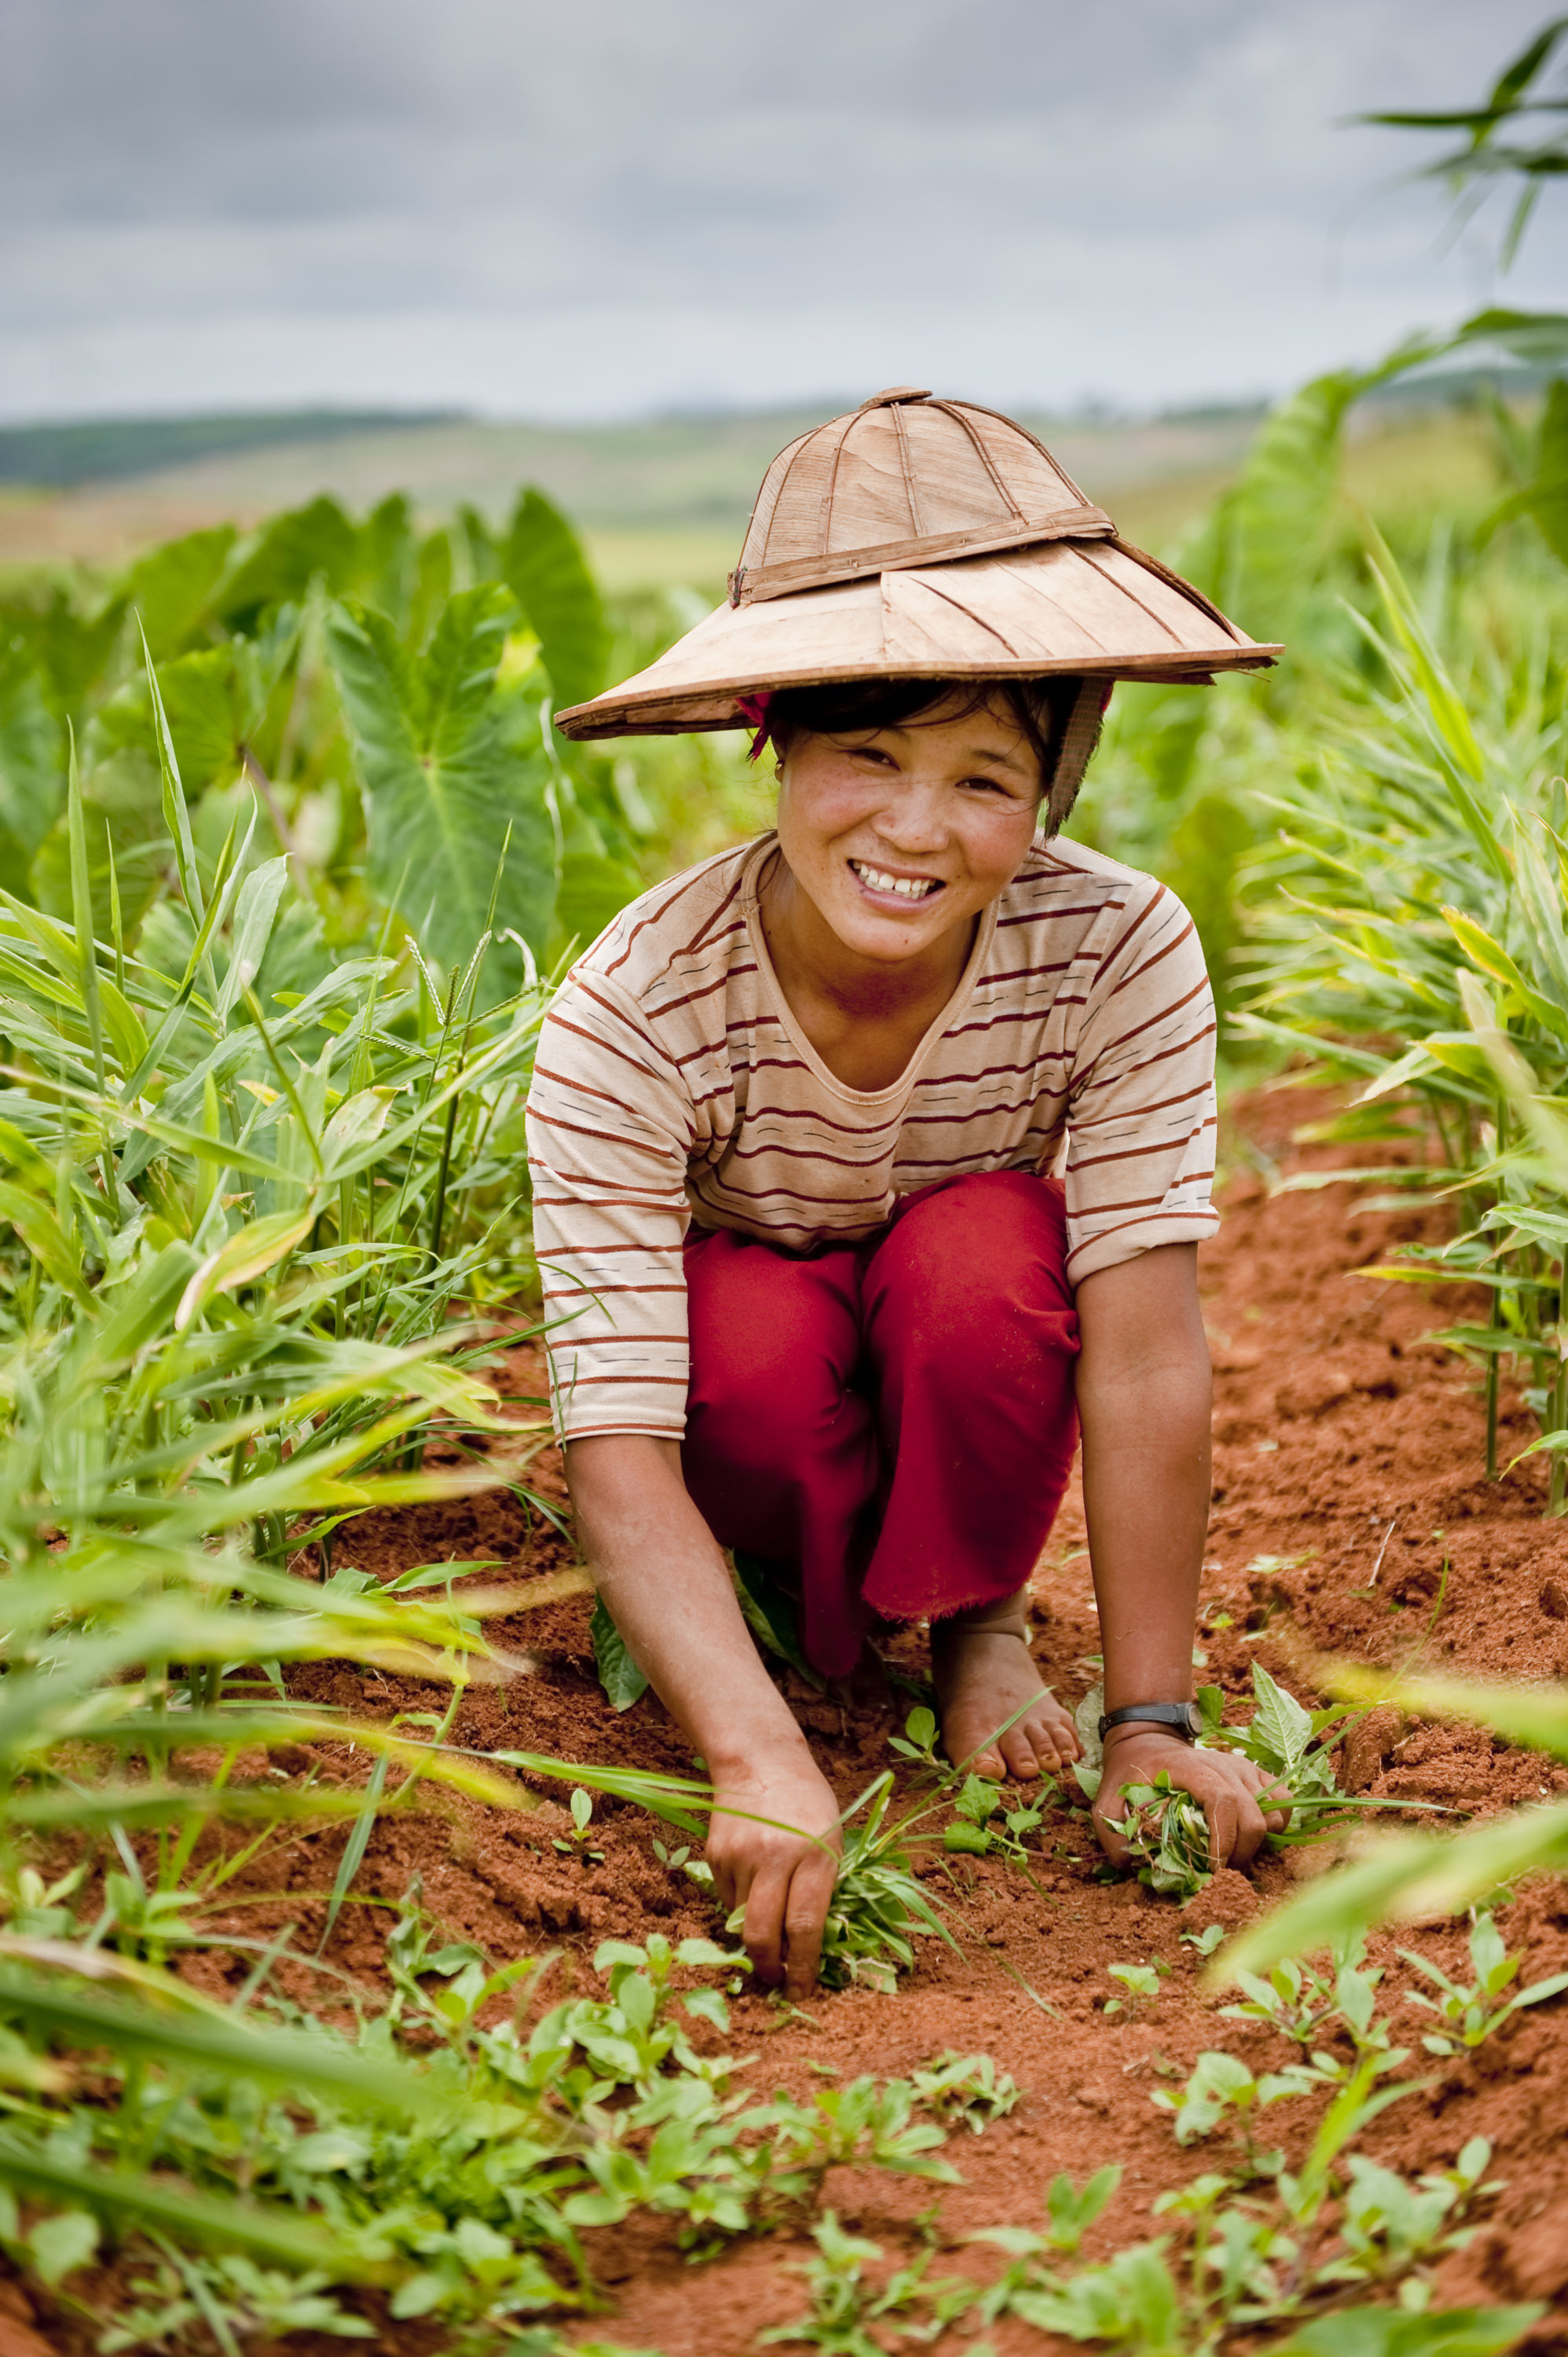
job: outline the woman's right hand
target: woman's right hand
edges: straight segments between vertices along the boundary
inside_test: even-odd
[[[747,1758],[711,1768],[715,1797],[705,1853],[718,1896],[727,1912],[745,1908],[743,1943],[759,1982],[798,2001],[809,1995],[817,1978],[822,1938],[842,1852],[839,1803],[802,1741],[780,1755]]]

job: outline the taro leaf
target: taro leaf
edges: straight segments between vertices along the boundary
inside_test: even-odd
[[[503,580],[505,576],[502,551],[484,516],[471,503],[464,503],[458,510],[457,523],[467,548],[473,579],[477,582]]]
[[[297,618],[290,608],[260,638],[201,649],[160,663],[157,670],[158,686],[186,797],[192,806],[209,783],[233,781],[295,653],[298,638]],[[156,755],[155,718],[146,675],[139,671],[94,716],[90,742],[96,759],[128,748]]]
[[[1516,2345],[1546,2313],[1544,2303],[1485,2309],[1463,2309],[1413,2313],[1395,2307],[1358,2308],[1322,2317],[1297,2330],[1284,2344],[1277,2344],[1273,2357],[1495,2357]]]
[[[0,675],[0,865],[10,888],[16,891],[33,856],[63,808],[65,782],[64,736],[59,720],[48,709],[38,677],[20,669]]]
[[[578,956],[591,945],[641,888],[641,880],[633,870],[600,851],[568,849],[563,857],[555,912],[555,942],[563,952],[570,946]]]
[[[0,608],[0,635],[38,671],[51,705],[61,715],[78,714],[116,654],[125,617],[125,598],[118,594],[89,619],[77,612],[70,593],[59,588],[42,608],[17,603]]]
[[[313,579],[320,576],[330,594],[347,591],[359,574],[361,554],[360,533],[335,500],[323,495],[299,510],[285,511],[264,525],[221,587],[214,601],[218,617],[231,627],[245,629],[266,608],[303,599]]]
[[[401,630],[407,622],[417,578],[417,554],[408,500],[403,493],[394,493],[381,502],[361,527],[359,571],[367,602],[387,616]]]
[[[237,535],[234,526],[227,524],[188,534],[155,549],[134,565],[125,578],[125,595],[139,619],[155,661],[161,662],[180,652],[208,612]]]
[[[521,493],[501,554],[505,578],[539,640],[558,709],[586,701],[603,686],[609,651],[609,638],[599,593],[578,542],[565,519],[537,489],[531,487]]]
[[[649,1682],[635,1663],[602,1598],[596,1596],[591,1619],[590,1631],[600,1683],[607,1696],[618,1712],[624,1712],[637,1703],[648,1689]]]
[[[515,609],[505,589],[485,585],[449,600],[426,656],[411,658],[386,618],[364,607],[332,608],[326,633],[366,796],[369,882],[384,901],[399,909],[424,952],[452,972],[464,964],[483,934],[493,894],[497,933],[511,928],[542,955],[554,894],[554,836],[545,799],[548,770],[540,738],[538,711],[519,683],[496,676]],[[492,949],[482,990],[489,1004],[521,977],[521,961],[510,948]]]
[[[1282,1690],[1260,1663],[1253,1662],[1252,1677],[1257,1706],[1243,1746],[1248,1755],[1260,1765],[1288,1776],[1297,1772],[1312,1733],[1311,1716],[1301,1705]]]
[[[147,756],[130,748],[98,764],[83,780],[82,800],[90,882],[93,905],[101,912],[101,931],[106,931],[110,905],[109,858],[112,844],[124,928],[128,935],[152,901],[172,851],[164,821],[159,777]],[[72,905],[68,822],[63,813],[44,838],[33,860],[30,874],[33,897],[45,912],[70,921]]]
[[[799,1616],[794,1600],[783,1587],[771,1566],[763,1558],[736,1548],[734,1560],[743,1616],[762,1644],[817,1687],[822,1688],[824,1681],[806,1657],[800,1634]]]

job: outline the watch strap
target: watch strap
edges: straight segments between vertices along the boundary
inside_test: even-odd
[[[1144,1722],[1158,1726],[1188,1741],[1195,1741],[1202,1732],[1204,1722],[1202,1713],[1194,1702],[1147,1703],[1126,1706],[1101,1717],[1099,1721],[1099,1733],[1101,1743],[1112,1728],[1128,1723]]]

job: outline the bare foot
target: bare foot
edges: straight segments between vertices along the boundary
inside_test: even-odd
[[[931,1659],[944,1748],[950,1762],[984,1776],[1030,1779],[1058,1771],[1082,1753],[1069,1714],[1043,1687],[1029,1652],[1021,1617],[1016,1629],[991,1619],[978,1629],[959,1619],[931,1624]]]

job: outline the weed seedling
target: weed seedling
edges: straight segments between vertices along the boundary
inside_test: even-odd
[[[1156,1967],[1118,1964],[1107,1967],[1109,1975],[1121,1983],[1127,1993],[1126,1998],[1113,1997],[1107,2000],[1102,2010],[1107,2018],[1135,2008],[1137,2004],[1151,2002],[1159,1996],[1161,1974]]]
[[[963,2056],[950,2050],[938,2057],[925,2070],[913,2072],[910,2083],[922,2107],[938,2120],[953,2125],[963,2123],[977,2136],[993,2120],[1012,2111],[1020,2099],[1020,2091],[1009,2073],[999,2073],[990,2056]]]
[[[587,1846],[593,1813],[593,1801],[588,1792],[580,1786],[573,1790],[569,1803],[574,1830],[571,1838],[553,1837],[552,1846],[564,1855],[579,1855],[585,1864],[603,1864],[603,1851]]]
[[[904,1735],[889,1738],[890,1748],[900,1756],[940,1776],[947,1773],[947,1767],[935,1749],[939,1723],[929,1707],[919,1706],[910,1711],[906,1720]]]
[[[807,2283],[811,2303],[809,2315],[763,2331],[760,2344],[800,2343],[819,2351],[822,2357],[886,2357],[886,2345],[870,2329],[878,2324],[923,2341],[931,2340],[973,2302],[973,2286],[958,2277],[929,2284],[926,2279],[934,2252],[930,2246],[908,2266],[894,2272],[879,2292],[864,2282],[864,2271],[882,2258],[881,2245],[846,2233],[830,2209],[811,2230],[818,2255],[798,2267]],[[917,2325],[897,2321],[923,2309],[929,2320]]]
[[[1520,2010],[1568,1991],[1568,1972],[1549,1976],[1505,1999],[1505,1993],[1518,1975],[1523,1954],[1509,1956],[1492,1914],[1482,1911],[1476,1920],[1467,1943],[1476,1981],[1466,1988],[1455,1982],[1435,1964],[1410,1950],[1400,1950],[1401,1956],[1435,1986],[1437,1996],[1410,1991],[1406,2000],[1435,2015],[1453,2034],[1427,2033],[1421,2041],[1427,2052],[1449,2056],[1463,2048],[1477,2048]]]

